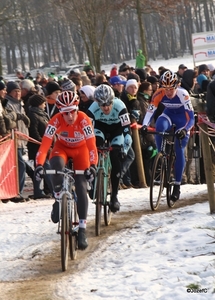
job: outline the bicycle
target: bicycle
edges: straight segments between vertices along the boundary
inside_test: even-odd
[[[68,257],[70,251],[70,259],[75,260],[77,256],[78,244],[77,238],[78,236],[79,224],[77,210],[77,196],[75,190],[75,182],[74,175],[80,174],[84,174],[84,171],[80,171],[76,170],[76,171],[65,168],[63,171],[51,170],[46,170],[46,174],[52,174],[63,175],[63,182],[61,191],[59,193],[59,198],[55,200],[59,202],[59,216],[58,229],[57,233],[61,235],[61,259],[62,271],[66,271],[68,266]]]
[[[97,147],[98,153],[98,162],[95,181],[94,184],[93,198],[93,202],[96,206],[95,221],[95,232],[96,236],[100,235],[101,220],[102,208],[103,206],[104,212],[104,222],[106,226],[109,226],[111,221],[112,214],[109,208],[111,189],[110,177],[111,163],[109,153],[113,148],[109,145],[107,141],[106,142],[103,147],[102,145],[101,147]]]
[[[162,136],[161,149],[159,153],[155,157],[152,169],[152,173],[150,185],[150,205],[152,210],[155,211],[159,206],[163,193],[164,188],[166,188],[166,197],[167,203],[170,208],[174,207],[175,202],[171,200],[171,193],[174,182],[173,169],[174,171],[175,153],[174,148],[175,132],[166,132],[148,131],[148,133],[153,134],[157,134]]]

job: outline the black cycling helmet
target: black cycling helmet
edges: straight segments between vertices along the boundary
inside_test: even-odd
[[[95,89],[94,94],[94,99],[98,102],[99,106],[109,105],[112,104],[113,100],[115,96],[113,89],[108,85],[104,84],[101,84]]]
[[[161,76],[160,80],[161,86],[165,88],[169,88],[176,87],[179,81],[176,73],[173,72],[169,70],[167,71]]]

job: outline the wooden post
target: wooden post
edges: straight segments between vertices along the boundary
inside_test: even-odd
[[[205,175],[206,179],[208,194],[209,203],[210,207],[210,212],[211,214],[215,213],[215,201],[214,188],[213,167],[211,153],[211,151],[209,143],[208,135],[202,131],[200,131],[200,137],[202,148],[204,167]],[[205,109],[205,103],[198,103],[197,108],[198,114],[200,115],[204,115],[206,114]],[[208,125],[203,122],[199,124],[200,129],[202,129],[206,132],[208,132]]]
[[[147,187],[145,175],[143,161],[142,157],[142,153],[140,143],[139,132],[137,126],[133,126],[131,130],[132,130],[132,134],[134,149],[137,165],[138,176],[139,180],[139,187],[141,188],[145,188]],[[136,123],[136,121],[133,121],[131,120],[132,123]],[[131,119],[133,119],[132,117]]]

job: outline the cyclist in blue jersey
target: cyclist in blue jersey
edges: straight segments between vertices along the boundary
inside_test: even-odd
[[[177,140],[176,138],[175,145],[176,160],[175,163],[175,182],[171,198],[172,201],[177,201],[180,196],[180,187],[183,173],[185,165],[185,156],[184,151],[189,139],[190,134],[190,130],[194,124],[194,113],[189,94],[186,90],[178,86],[178,78],[176,74],[169,70],[162,75],[160,80],[161,88],[157,90],[154,94],[151,102],[149,105],[147,112],[143,121],[143,125],[142,130],[143,134],[147,132],[147,127],[150,123],[160,102],[165,106],[164,110],[158,118],[156,122],[156,131],[163,132],[170,130],[173,124],[177,125],[175,129]],[[162,136],[156,135],[156,142],[158,150],[160,152]]]
[[[117,197],[119,185],[120,176],[121,172],[121,166],[122,162],[131,146],[132,142],[130,126],[130,120],[128,112],[124,103],[119,99],[115,97],[113,89],[109,86],[105,84],[101,84],[95,89],[94,96],[95,102],[88,108],[87,115],[91,118],[93,122],[96,139],[96,146],[103,146],[105,140],[108,139],[110,142],[111,146],[115,146],[113,150],[110,153],[110,158],[112,167],[111,174],[111,180],[112,190],[110,204],[110,210],[113,212],[119,211],[120,207],[120,204]]]

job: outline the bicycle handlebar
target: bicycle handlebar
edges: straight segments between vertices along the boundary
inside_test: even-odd
[[[74,174],[79,175],[83,175],[84,173],[84,171],[82,170],[74,170],[65,169],[62,171],[58,171],[53,169],[51,170],[45,170],[45,173],[48,174],[56,174],[61,175],[59,174],[63,175],[70,174],[76,175]],[[66,170],[66,172],[64,171]]]
[[[148,129],[147,133],[152,134],[166,136],[174,136],[177,135],[173,132],[165,132],[153,131],[149,131]]]

